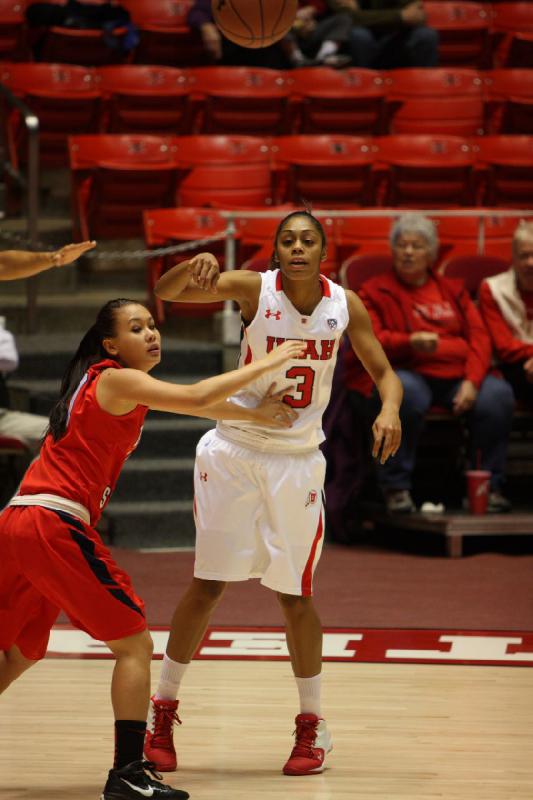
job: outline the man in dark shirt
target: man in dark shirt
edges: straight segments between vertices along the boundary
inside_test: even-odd
[[[435,67],[438,62],[438,33],[426,25],[426,15],[421,0],[328,0],[331,9],[336,12],[347,12],[351,15],[354,25],[350,35],[351,53],[353,66],[377,69],[390,69],[402,67]]]

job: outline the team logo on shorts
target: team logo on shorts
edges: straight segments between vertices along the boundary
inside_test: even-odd
[[[308,494],[307,501],[306,499],[305,507],[315,504],[317,500],[318,494],[316,490],[311,490]]]
[[[328,326],[333,330],[337,328],[337,324],[338,324],[336,319],[331,318],[327,320]]]

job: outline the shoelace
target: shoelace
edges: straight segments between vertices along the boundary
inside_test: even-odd
[[[313,748],[316,738],[316,727],[317,723],[309,720],[304,720],[297,723],[297,726],[293,734],[297,738],[292,752],[292,756],[313,756]]]
[[[158,746],[164,745],[168,743],[168,739],[172,736],[172,729],[174,722],[182,724],[178,714],[174,710],[167,708],[156,707],[154,723],[154,728],[152,736],[153,742]]]
[[[160,773],[158,773],[156,769],[156,765],[154,762],[146,761],[142,761],[141,764],[144,771],[149,773],[153,779],[161,781],[163,777]]]

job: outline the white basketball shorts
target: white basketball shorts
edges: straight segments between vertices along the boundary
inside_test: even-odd
[[[244,448],[220,437],[215,430],[210,430],[202,438],[197,447],[194,475],[196,538],[195,577],[211,580],[240,581],[259,577],[263,585],[286,594],[311,596],[314,570],[321,554],[324,532],[323,488],[325,473],[325,459],[319,450],[304,454],[271,454]]]

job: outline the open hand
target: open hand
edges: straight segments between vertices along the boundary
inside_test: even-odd
[[[398,412],[396,409],[383,408],[371,427],[374,439],[372,454],[374,458],[379,458],[381,464],[384,464],[389,457],[395,455],[401,443],[401,424]]]
[[[279,391],[275,391],[276,384],[272,383],[267,392],[255,410],[257,415],[256,423],[258,424],[276,428],[290,428],[298,416],[297,412],[289,406],[283,402],[283,397],[287,392],[287,387]]]
[[[455,415],[459,415],[471,409],[475,402],[478,393],[474,384],[468,380],[463,380],[452,402],[453,412]]]
[[[93,249],[96,245],[96,241],[85,241],[80,243],[74,243],[66,245],[59,249],[51,253],[52,261],[54,267],[61,267],[73,262],[89,250]]]
[[[291,359],[299,358],[306,351],[306,346],[302,340],[289,340],[279,346],[274,348],[265,358],[266,361],[271,369],[279,366]]]

